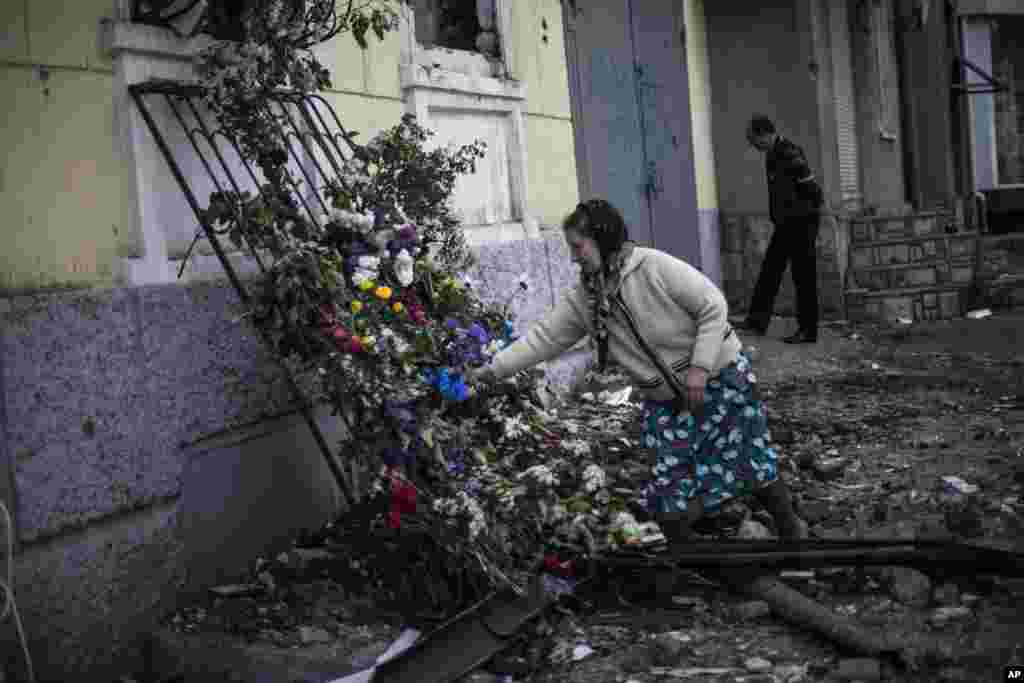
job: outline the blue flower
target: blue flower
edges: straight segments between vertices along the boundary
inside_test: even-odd
[[[451,330],[455,330],[459,328],[459,323],[456,319],[452,318],[447,318],[444,323],[447,328]]]

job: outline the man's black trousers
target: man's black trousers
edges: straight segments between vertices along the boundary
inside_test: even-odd
[[[792,218],[776,225],[769,244],[754,291],[747,320],[759,327],[767,329],[773,314],[775,301],[787,264],[791,264],[797,302],[797,319],[800,330],[816,334],[818,326],[818,304],[816,266],[816,243],[820,222],[820,214],[806,217]]]

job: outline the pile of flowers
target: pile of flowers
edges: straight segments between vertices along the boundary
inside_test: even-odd
[[[205,218],[238,245],[265,255],[267,264],[250,315],[296,374],[310,378],[319,399],[330,402],[347,421],[351,441],[340,450],[371,477],[362,477],[354,500],[377,511],[375,521],[362,531],[400,537],[411,529],[429,533],[444,552],[446,565],[481,574],[486,585],[518,583],[520,574],[536,568],[537,553],[563,546],[593,551],[598,545],[629,542],[645,532],[627,513],[626,502],[585,440],[540,406],[535,375],[523,372],[498,391],[473,397],[463,378],[467,368],[483,366],[515,339],[512,301],[530,288],[526,279],[494,301],[485,301],[467,273],[474,263],[449,200],[458,176],[473,172],[485,148],[481,142],[452,149],[425,149],[430,134],[409,116],[363,145],[346,136],[351,153],[325,187],[315,188],[327,202],[327,210],[311,217],[300,210],[284,151],[268,132],[275,123],[250,103],[283,86],[303,91],[325,88],[330,79],[319,63],[309,62],[314,78],[298,78],[306,63],[287,45],[287,36],[300,34],[299,26],[275,26],[274,31],[249,31],[249,42],[216,46],[203,62],[211,110],[242,142],[241,149],[262,171],[266,182],[257,194],[221,192],[212,194]],[[275,16],[274,22],[296,21],[300,14]]]

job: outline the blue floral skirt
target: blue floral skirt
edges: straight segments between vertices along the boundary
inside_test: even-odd
[[[777,455],[771,447],[764,406],[757,396],[756,381],[749,356],[740,352],[736,361],[722,369],[705,387],[703,414],[698,421],[690,412],[676,413],[670,401],[644,401],[642,444],[657,455],[652,478],[643,488],[641,494],[644,504],[652,514],[685,512],[690,500],[700,495],[706,511],[715,512],[725,500],[746,494],[777,479]]]

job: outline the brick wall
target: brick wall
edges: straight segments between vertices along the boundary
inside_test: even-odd
[[[721,217],[721,237],[723,288],[733,314],[746,312],[774,227],[769,217],[764,214],[723,213]],[[819,305],[824,316],[843,317],[843,284],[846,267],[847,223],[832,216],[823,216],[817,244]],[[795,315],[795,290],[788,270],[776,301],[775,313],[781,315]]]

